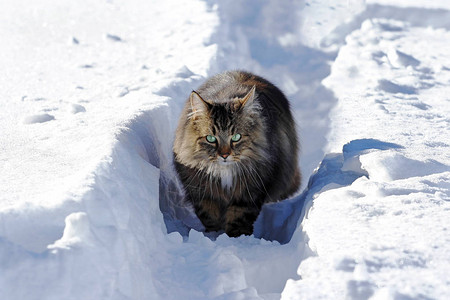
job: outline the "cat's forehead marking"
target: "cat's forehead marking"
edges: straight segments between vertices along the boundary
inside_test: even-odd
[[[214,107],[212,111],[211,116],[213,123],[219,130],[223,131],[228,130],[228,129],[231,125],[232,121],[231,118],[231,112],[223,105],[218,105]]]

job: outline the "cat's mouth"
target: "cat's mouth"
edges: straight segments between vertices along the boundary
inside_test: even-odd
[[[226,158],[220,157],[220,155],[217,159],[218,164],[222,166],[229,166],[235,163],[236,162],[232,159],[231,155]]]

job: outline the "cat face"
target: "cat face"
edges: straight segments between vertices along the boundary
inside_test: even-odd
[[[193,135],[192,140],[195,141],[192,151],[191,162],[196,162],[196,167],[214,173],[218,170],[223,170],[224,168],[235,169],[240,167],[248,161],[260,160],[266,156],[264,147],[267,143],[264,133],[264,125],[262,121],[259,105],[254,101],[255,95],[255,88],[253,87],[243,98],[226,99],[226,101],[213,103],[203,99],[196,92],[192,92],[190,97],[191,111],[189,117],[193,131]]]
[[[242,153],[247,149],[251,140],[250,133],[247,127],[241,120],[243,116],[242,112],[231,109],[225,105],[216,105],[208,109],[208,118],[204,120],[204,128],[199,131],[198,150],[204,152],[207,157],[208,161],[216,163],[221,166],[228,166],[239,161]]]

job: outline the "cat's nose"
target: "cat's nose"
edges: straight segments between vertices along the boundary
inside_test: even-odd
[[[224,159],[225,159],[231,154],[229,153],[221,153],[220,156]]]

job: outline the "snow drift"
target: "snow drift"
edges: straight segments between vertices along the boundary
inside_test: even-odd
[[[1,3],[0,16],[3,22],[0,31],[5,40],[4,54],[0,59],[4,87],[0,92],[2,98],[0,156],[0,299],[278,299],[443,299],[450,296],[448,244],[450,178],[448,92],[450,79],[448,6],[439,0],[431,6],[419,0],[412,6],[386,4],[382,1],[355,1],[333,5],[323,1],[298,1],[282,4],[276,1],[222,2],[201,1],[149,2],[135,0],[94,3],[80,2]],[[247,69],[273,80],[288,96],[301,132],[304,190],[291,199],[265,206],[255,225],[255,235],[231,239],[223,234],[213,241],[196,230],[202,226],[184,201],[171,164],[171,146],[178,115],[187,95],[210,74],[233,68]]]

